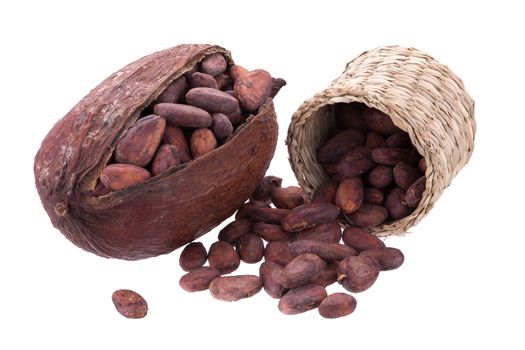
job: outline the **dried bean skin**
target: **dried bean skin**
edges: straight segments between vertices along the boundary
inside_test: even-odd
[[[279,301],[278,307],[281,312],[288,315],[292,315],[302,313],[314,309],[326,298],[327,294],[325,288],[316,284],[308,284],[303,286],[289,290]]]
[[[355,310],[357,304],[356,299],[352,296],[348,294],[344,293],[333,293],[335,294],[328,295],[321,303],[318,308],[319,313],[322,317],[327,318],[337,318],[349,315]]]

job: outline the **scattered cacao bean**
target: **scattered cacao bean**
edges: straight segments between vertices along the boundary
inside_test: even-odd
[[[348,294],[344,293],[333,293],[335,294],[328,295],[320,304],[318,308],[319,313],[322,317],[331,319],[346,316],[352,313],[355,309],[357,304],[356,299],[352,296]]]
[[[159,175],[170,168],[179,165],[183,163],[182,158],[177,147],[169,144],[165,144],[160,146],[153,160],[151,168],[151,172],[153,176]]]
[[[345,244],[350,247],[360,252],[365,250],[377,248],[381,248],[385,247],[384,242],[376,236],[370,233],[369,233],[358,227],[348,227],[343,232],[342,239]]]
[[[422,176],[411,185],[407,190],[405,194],[405,198],[404,198],[406,205],[412,208],[416,208],[419,204],[421,200],[426,187],[426,177]]]
[[[362,181],[358,176],[353,178],[345,179],[340,184],[337,190],[335,198],[335,204],[346,214],[353,213],[359,209],[363,202],[363,185]]]
[[[326,262],[322,260],[319,256],[307,253],[299,255],[290,261],[283,269],[281,282],[284,287],[289,288],[295,288],[311,282],[323,271],[326,266]]]
[[[260,265],[259,272],[260,278],[262,282],[264,290],[273,298],[281,298],[287,290],[286,288],[282,286],[281,281],[283,268],[275,262],[269,261],[265,261]]]
[[[211,129],[215,136],[219,139],[225,139],[229,137],[233,131],[233,126],[230,120],[226,115],[219,113],[212,113],[212,120]]]
[[[191,136],[190,145],[191,151],[193,158],[197,158],[202,156],[211,151],[217,147],[217,141],[213,132],[209,129],[205,128],[201,128],[194,131]]]
[[[294,257],[292,254],[289,243],[286,241],[270,241],[266,246],[264,253],[264,257],[266,262],[273,262],[283,267],[287,265]]]
[[[291,239],[292,233],[285,230],[279,225],[262,223],[255,223],[253,227],[253,232],[255,233],[263,239],[268,242],[277,241],[283,241]]]
[[[367,187],[369,188],[364,188],[363,197],[363,202],[367,202],[368,203],[382,205],[384,202],[384,194],[379,189],[371,187]]]
[[[326,298],[327,294],[325,288],[316,284],[308,284],[303,286],[289,290],[279,301],[278,307],[281,312],[288,315],[292,315],[302,313],[314,309]]]
[[[205,246],[200,242],[192,242],[185,247],[182,251],[179,258],[179,263],[181,267],[184,271],[190,271],[202,267],[205,263],[207,259],[207,252]]]
[[[223,274],[227,274],[232,272],[236,270],[240,263],[240,259],[238,254],[232,245],[226,242],[222,241],[217,241],[211,245],[208,254],[208,262],[210,267],[216,268]]]
[[[396,220],[405,217],[411,213],[413,209],[407,206],[405,202],[405,191],[399,188],[393,188],[389,193],[386,198],[385,203],[385,207],[388,211],[392,219]]]
[[[366,140],[366,147],[373,149],[379,147],[386,147],[387,145],[385,138],[380,134],[376,132],[372,131],[371,131],[367,133]]]
[[[261,69],[259,69],[240,75],[235,81],[234,90],[234,94],[239,101],[242,107],[248,111],[255,111],[263,104],[270,95],[272,88],[272,79],[269,73]]]
[[[379,263],[372,257],[361,255],[356,256],[351,256],[346,258],[340,262],[339,267],[340,273],[338,279],[344,288],[352,292],[361,292],[371,287],[378,277],[380,270]]]
[[[292,209],[301,205],[309,202],[305,194],[300,187],[296,186],[291,186],[284,188],[280,187],[276,187],[272,189],[271,196],[271,201],[277,208]]]
[[[208,289],[211,282],[222,275],[219,270],[211,267],[202,267],[193,270],[182,276],[179,281],[179,285],[187,292],[193,292],[202,291]]]
[[[411,141],[409,136],[408,133],[404,132],[397,132],[397,133],[390,135],[386,140],[386,146],[390,147],[405,148],[410,147],[411,145]]]
[[[278,177],[274,176],[265,176],[261,181],[259,185],[256,189],[252,194],[250,198],[252,201],[256,201],[269,202],[271,198],[272,192],[275,188],[281,187],[282,179]]]
[[[191,159],[190,149],[183,132],[181,128],[171,125],[167,125],[164,132],[163,141],[164,143],[169,144],[175,147],[179,156],[183,163],[189,162]]]
[[[338,173],[342,176],[346,178],[350,178],[358,176],[364,173],[373,168],[375,164],[372,158],[370,149],[366,147],[357,147],[345,154],[339,162],[337,168]]]
[[[330,243],[338,243],[341,238],[341,230],[340,226],[338,222],[334,220],[334,221],[328,223],[322,224],[297,232],[292,238],[293,241],[306,240],[315,240]]]
[[[368,177],[368,181],[369,185],[375,188],[381,189],[387,187],[392,183],[393,179],[393,168],[389,166],[382,165],[378,165],[369,172]]]
[[[250,275],[241,275],[237,276],[231,276],[219,277],[215,279],[210,283],[209,288],[212,296],[219,300],[228,301],[237,301],[237,300],[250,297],[258,293],[262,288],[262,284],[260,279],[258,276]]]
[[[376,148],[372,151],[372,157],[375,162],[379,164],[386,165],[394,166],[398,163],[402,162],[414,165],[418,164],[420,156],[414,150],[403,148],[395,148],[382,147]]]
[[[239,106],[239,102],[235,97],[231,96],[224,92],[216,89],[204,87],[198,87],[189,90],[186,95],[186,100],[188,104],[202,109],[210,113],[222,113],[227,115],[236,111]]]
[[[219,241],[224,241],[232,244],[236,243],[239,238],[244,235],[253,232],[253,221],[248,218],[240,218],[233,221],[220,230],[218,237]]]
[[[354,148],[363,146],[365,142],[365,133],[356,129],[348,129],[339,133],[325,143],[318,151],[318,157],[319,161],[329,163],[335,163],[340,161],[344,154],[345,154]]]
[[[297,256],[308,253],[314,254],[318,256],[327,262],[330,262],[336,260],[341,260],[349,256],[357,255],[357,251],[349,246],[341,244],[333,243],[328,243],[319,241],[309,240],[301,240],[290,243],[290,249],[293,255]]]
[[[282,219],[291,211],[288,209],[283,209],[264,207],[256,207],[252,209],[251,214],[250,214],[253,221],[257,222],[261,222],[271,224],[276,224],[280,225]]]
[[[156,103],[178,103],[182,102],[182,100],[188,88],[185,76],[181,76],[173,81],[158,97]]]
[[[164,118],[169,125],[182,127],[195,128],[205,128],[210,126],[212,122],[211,115],[203,109],[192,106],[183,104],[169,103],[161,103],[154,105],[153,110],[155,114]]]
[[[293,209],[282,219],[281,224],[286,231],[295,232],[321,224],[327,223],[333,221],[338,217],[340,210],[338,207],[330,203],[316,203],[312,204],[304,204]]]
[[[402,252],[398,249],[389,247],[381,247],[377,248],[368,249],[363,251],[358,255],[363,256],[368,256],[374,258],[378,263],[381,271],[384,271],[396,269],[402,265],[404,261],[404,256]]]
[[[100,174],[100,179],[103,185],[107,188],[114,191],[123,189],[135,184],[143,182],[152,176],[151,174],[144,168],[129,164],[112,164],[105,167]]]
[[[263,258],[264,252],[264,243],[260,237],[252,233],[248,233],[240,237],[237,241],[236,246],[240,259],[246,263],[254,263],[258,262]]]
[[[367,203],[363,203],[358,210],[348,215],[348,216],[354,225],[360,227],[372,227],[377,226],[384,222],[388,216],[388,210],[381,206],[373,204]]]
[[[397,186],[405,191],[422,175],[417,167],[404,163],[398,163],[393,169],[393,174],[394,180]]]
[[[269,209],[269,205],[265,202],[259,201],[254,200],[243,204],[238,210],[235,216],[235,219],[248,218],[252,217],[251,216],[251,212],[254,208],[259,206],[262,207],[268,207]]]
[[[118,312],[122,315],[127,318],[131,318],[136,319],[145,317],[148,311],[148,306],[146,300],[142,296],[135,292],[131,290],[123,289],[115,291],[112,295],[112,300],[115,307]]]
[[[338,275],[339,261],[334,261],[327,264],[327,265],[323,271],[313,280],[313,283],[317,284],[321,286],[326,287],[336,282],[337,282]]]
[[[311,203],[323,203],[321,202],[334,203],[335,201],[335,196],[337,191],[338,185],[336,182],[329,182],[319,186],[315,191],[311,201]]]
[[[226,70],[227,66],[226,60],[223,55],[219,53],[215,53],[208,56],[202,60],[200,67],[203,72],[209,74],[213,76],[217,76],[218,74],[222,73]]]
[[[213,76],[209,74],[198,72],[194,72],[188,79],[188,81],[190,88],[201,87],[206,87],[210,88],[217,89],[219,88],[217,82]]]

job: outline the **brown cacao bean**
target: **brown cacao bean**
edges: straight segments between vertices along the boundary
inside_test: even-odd
[[[340,208],[343,213],[348,214],[357,211],[362,204],[363,200],[364,190],[362,181],[358,176],[353,178],[345,179],[340,184],[337,190],[335,198],[335,204]]]
[[[170,125],[182,127],[197,128],[205,128],[210,126],[212,122],[210,114],[203,109],[188,105],[176,103],[159,103],[153,106],[153,110],[155,114],[166,119],[166,122]]]
[[[189,77],[188,81],[190,88],[202,87],[206,87],[210,88],[217,89],[219,88],[217,82],[213,76],[209,74],[199,72],[195,72]]]
[[[261,181],[259,185],[256,189],[252,194],[250,198],[251,200],[255,201],[270,202],[271,198],[272,191],[276,188],[281,187],[282,179],[278,177],[274,176],[265,176]]]
[[[301,205],[309,202],[307,197],[301,188],[297,186],[291,186],[284,188],[280,187],[276,187],[272,190],[271,194],[271,198],[272,202],[277,208],[292,209]]]
[[[404,163],[398,163],[393,169],[393,174],[394,180],[397,186],[404,190],[406,190],[422,175],[417,167]]]
[[[166,126],[166,122],[162,117],[151,115],[140,119],[128,131],[118,143],[115,150],[115,159],[117,163],[122,163],[131,164],[144,167],[151,161],[160,143]]]
[[[207,252],[205,246],[200,242],[192,242],[185,247],[182,251],[179,258],[179,263],[181,267],[184,271],[189,271],[194,270],[203,266],[207,259]]]
[[[174,80],[158,97],[156,103],[177,103],[181,102],[188,88],[187,83],[185,76],[181,76]]]
[[[151,177],[151,174],[146,169],[130,164],[112,164],[105,167],[100,174],[100,180],[104,186],[114,191],[123,189],[136,184],[141,183]]]
[[[226,242],[222,241],[217,241],[211,245],[208,254],[208,262],[210,267],[216,268],[223,274],[227,274],[232,272],[236,270],[240,264],[240,260],[239,256],[232,245]]]
[[[182,158],[176,146],[165,144],[160,146],[156,153],[152,163],[151,170],[152,175],[156,176],[162,173],[172,167],[182,164]]]
[[[238,79],[239,77],[248,73],[249,71],[243,67],[239,65],[232,65],[229,70],[230,78],[234,84]]]
[[[240,275],[238,276],[231,276],[219,277],[212,281],[209,287],[212,296],[223,301],[237,301],[237,300],[250,297],[258,293],[262,288],[262,284],[260,278],[254,275]]]
[[[283,268],[279,265],[271,261],[265,261],[260,265],[259,272],[260,278],[262,282],[264,290],[273,298],[281,298],[287,290],[286,288],[282,286],[281,281]]]
[[[131,318],[136,319],[145,317],[148,311],[148,306],[146,300],[142,296],[135,292],[131,290],[123,289],[115,291],[112,295],[112,300],[115,307],[118,312],[122,315],[127,318]]]
[[[203,87],[198,87],[189,90],[186,95],[186,100],[188,104],[202,109],[210,113],[222,113],[227,115],[236,111],[239,106],[239,103],[236,98],[222,91],[215,89]]]
[[[363,197],[363,202],[374,204],[382,205],[384,202],[384,194],[379,189],[371,187],[367,187],[369,188],[364,188]]]
[[[289,290],[279,301],[278,307],[281,312],[288,315],[292,315],[302,313],[314,309],[326,298],[327,294],[325,288],[316,284],[308,284],[303,286]]]
[[[183,163],[189,162],[191,160],[190,149],[183,132],[179,127],[175,126],[167,125],[164,132],[163,141],[164,142],[173,146],[177,149],[177,153],[178,153]]]
[[[363,229],[356,227],[349,227],[344,230],[342,238],[344,243],[348,246],[360,252],[365,250],[377,248],[381,248],[385,247],[384,242],[376,236],[363,230]]]
[[[338,174],[338,163],[325,163],[324,166],[324,168],[328,174],[332,175],[334,174]]]
[[[326,142],[318,151],[318,159],[320,162],[331,163],[338,163],[343,156],[345,154],[354,148],[363,146],[365,142],[365,132],[355,129],[347,129],[337,134]]]
[[[225,71],[227,67],[227,64],[224,56],[219,53],[215,53],[210,55],[203,59],[200,65],[200,68],[202,72],[215,76]]]
[[[367,127],[361,117],[362,109],[359,104],[355,103],[339,103],[334,105],[334,112],[335,116],[339,121],[343,129],[347,129],[352,128],[361,130],[366,131]]]
[[[393,188],[389,193],[386,198],[384,207],[389,211],[391,218],[396,220],[405,217],[411,213],[414,210],[405,204],[405,191],[399,188]]]
[[[426,177],[422,176],[413,183],[406,191],[404,200],[407,206],[412,208],[416,208],[419,204],[421,200],[426,187]]]
[[[377,226],[384,222],[388,216],[388,210],[381,206],[373,204],[367,203],[363,203],[357,211],[348,215],[348,216],[354,225],[360,227],[372,227]]]
[[[375,163],[372,159],[371,154],[371,150],[366,147],[359,147],[350,151],[344,155],[338,164],[337,169],[339,174],[345,178],[349,178],[358,176],[366,172],[374,167]]]
[[[402,148],[395,148],[382,147],[376,148],[372,151],[372,157],[375,162],[379,164],[386,165],[394,166],[398,163],[403,162],[414,165],[418,164],[420,156],[414,150]]]
[[[385,147],[387,146],[385,138],[380,134],[376,132],[372,131],[367,133],[366,140],[366,147],[373,149],[379,147]]]
[[[290,249],[293,255],[297,256],[308,253],[314,254],[318,256],[327,262],[330,262],[336,260],[341,260],[349,256],[357,255],[357,251],[350,247],[346,245],[340,244],[328,243],[319,241],[309,240],[298,240],[300,241],[295,241],[290,244]]]
[[[327,223],[318,225],[302,231],[296,233],[292,238],[293,241],[306,240],[313,240],[325,242],[330,243],[339,243],[341,236],[341,230],[340,226],[338,222],[334,220],[334,221]]]
[[[393,171],[392,167],[383,165],[378,165],[369,172],[368,179],[368,183],[373,187],[380,189],[384,188],[388,186],[392,183],[393,179]]]
[[[384,271],[396,269],[402,265],[404,261],[404,256],[402,252],[398,249],[389,247],[382,247],[370,249],[363,251],[358,255],[363,256],[368,256],[374,258],[378,263],[381,271]]]
[[[313,283],[317,284],[321,286],[326,287],[336,282],[337,282],[339,261],[334,261],[327,264],[327,265],[323,271],[313,280]]]
[[[195,269],[182,276],[179,281],[179,285],[187,292],[193,292],[202,291],[208,289],[211,282],[222,275],[219,270],[211,267],[200,267],[202,268]]]
[[[380,270],[379,263],[374,258],[361,255],[356,256],[351,256],[346,258],[340,262],[339,267],[340,274],[338,278],[344,288],[352,292],[361,292],[371,287],[378,277]]]
[[[239,238],[244,235],[253,232],[253,226],[254,228],[253,221],[249,218],[240,218],[233,221],[220,230],[218,237],[219,241],[224,241],[232,244],[236,243]]]
[[[310,283],[323,271],[326,266],[326,262],[322,260],[319,256],[309,253],[299,255],[290,261],[284,268],[282,272],[282,277],[281,281],[283,286],[287,288],[295,288]]]
[[[311,203],[334,203],[335,201],[335,196],[337,191],[338,185],[336,182],[329,182],[319,186],[315,191],[311,201]]]
[[[421,158],[418,164],[418,167],[420,171],[424,174],[426,173],[427,166],[425,158]]]
[[[253,232],[255,233],[263,239],[268,242],[279,241],[285,241],[291,239],[293,234],[283,229],[280,225],[261,223],[255,223],[253,227]]]
[[[241,75],[235,80],[234,93],[243,108],[248,111],[256,111],[266,100],[270,95],[272,88],[272,78],[270,74],[264,70],[260,69],[257,69]]]
[[[249,201],[251,202],[244,203],[238,210],[235,216],[236,220],[244,218],[250,218],[251,216],[251,211],[256,207],[265,207],[269,208],[269,206],[266,202],[258,201]]]
[[[212,119],[211,129],[215,136],[219,139],[225,139],[229,137],[233,132],[233,126],[230,120],[226,115],[219,113],[215,113],[211,115]]]
[[[304,204],[293,209],[282,219],[281,224],[286,231],[292,232],[296,232],[321,224],[327,223],[333,221],[338,217],[340,210],[338,207],[330,203],[315,203],[313,204]]]
[[[287,241],[270,241],[266,246],[264,254],[265,261],[269,262],[273,262],[283,267],[287,265],[294,257],[291,252],[290,246]]]
[[[239,255],[240,259],[246,263],[254,263],[258,262],[263,258],[264,252],[264,243],[260,237],[252,233],[249,233],[242,236],[237,240],[236,247],[237,251]]]
[[[386,146],[391,147],[407,148],[410,147],[411,143],[410,137],[409,137],[408,133],[404,132],[399,132],[389,136],[386,140]]]
[[[251,217],[253,221],[257,222],[261,222],[271,224],[276,224],[280,225],[282,219],[291,211],[288,209],[283,209],[264,207],[255,207],[251,212]]]
[[[217,141],[213,133],[210,129],[204,128],[200,128],[202,129],[197,129],[192,133],[190,143],[191,152],[193,156],[193,158],[197,158],[202,156],[216,148],[217,148]]]
[[[399,132],[403,131],[396,126],[395,126],[390,117],[386,114],[374,108],[368,108],[363,112],[362,117],[367,126],[372,130],[381,134],[390,135]]]
[[[335,294],[328,295],[320,304],[318,308],[319,313],[322,317],[332,319],[346,316],[352,313],[355,309],[357,304],[356,299],[352,296],[348,294],[344,293],[333,293]]]

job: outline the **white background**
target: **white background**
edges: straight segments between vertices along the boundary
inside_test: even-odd
[[[433,2],[355,1],[283,2],[173,1],[115,2],[90,0],[85,2],[5,1],[0,6],[1,179],[0,278],[0,349],[104,349],[245,348],[249,349],[288,348],[422,349],[473,348],[523,349],[524,299],[523,159],[524,101],[524,12],[510,2]],[[292,114],[303,101],[324,88],[343,71],[345,63],[363,51],[381,45],[398,44],[426,50],[460,76],[476,102],[477,134],[475,151],[471,161],[455,179],[428,216],[405,237],[388,239],[387,244],[404,250],[406,262],[399,270],[383,273],[372,289],[357,295],[358,304],[354,315],[336,320],[325,320],[315,310],[298,316],[285,316],[278,311],[276,301],[262,292],[252,298],[229,304],[214,299],[207,292],[188,294],[177,285],[182,272],[178,265],[178,251],[166,256],[135,262],[102,259],[76,248],[51,226],[35,190],[32,168],[34,155],[50,127],[106,76],[139,57],[181,43],[215,43],[232,51],[235,60],[248,68],[263,68],[289,81],[275,101],[280,125],[278,148],[268,174],[283,176],[285,185],[296,184],[288,164],[284,138]],[[144,320],[128,320],[117,314],[111,302],[111,293],[118,288],[132,288],[149,300],[150,312]],[[217,228],[201,240],[208,246],[217,237]],[[243,265],[240,272],[256,272],[256,267]],[[333,285],[328,292],[342,290]]]

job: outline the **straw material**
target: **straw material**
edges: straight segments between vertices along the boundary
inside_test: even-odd
[[[288,147],[290,163],[301,186],[310,196],[315,188],[330,179],[317,159],[317,150],[326,140],[335,123],[333,104],[340,103],[360,102],[378,109],[391,117],[395,125],[407,132],[418,151],[426,160],[427,165],[426,178],[426,188],[419,206],[412,214],[395,222],[369,229],[379,236],[386,236],[403,234],[425,216],[455,176],[469,160],[473,151],[476,126],[474,115],[474,102],[465,90],[463,83],[448,67],[440,63],[427,54],[415,49],[396,46],[387,46],[365,52],[347,64],[345,71],[324,90],[304,102],[293,115],[286,142]]]

